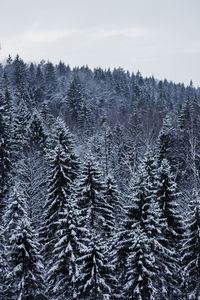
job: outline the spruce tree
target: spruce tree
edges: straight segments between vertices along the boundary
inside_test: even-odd
[[[176,159],[174,151],[174,147],[176,146],[176,139],[173,126],[172,120],[172,115],[167,115],[163,121],[163,124],[159,134],[158,141],[158,163],[160,164],[163,159],[167,159],[171,165],[176,165]]]
[[[105,183],[105,192],[104,192],[106,203],[108,204],[109,212],[108,210],[109,216],[107,217],[111,220],[107,221],[111,224],[108,226],[111,230],[111,234],[114,235],[114,231],[118,229],[121,224],[122,214],[123,214],[122,203],[121,204],[122,201],[121,196],[114,179],[112,175],[109,174],[106,178]]]
[[[163,245],[172,252],[170,259],[168,259],[167,267],[168,271],[164,274],[165,278],[165,282],[167,282],[166,293],[168,298],[179,299],[180,297],[180,292],[179,287],[181,279],[180,278],[180,269],[181,265],[180,258],[180,242],[182,234],[182,225],[178,208],[178,195],[177,188],[174,175],[171,171],[170,166],[167,160],[163,159],[160,167],[157,174],[157,195],[161,211],[161,215],[165,225],[163,229],[163,236],[165,237],[165,241]]]
[[[130,252],[127,263],[128,263],[128,269],[126,277],[126,283],[124,287],[125,293],[125,299],[135,300],[152,299],[156,299],[156,295],[157,291],[155,287],[156,271],[156,264],[155,266],[156,259],[154,255],[152,255],[152,245],[144,231],[138,228],[134,235],[133,242],[130,248]]]
[[[48,142],[49,146],[50,149],[54,148],[56,145],[60,145],[64,148],[63,149],[68,156],[69,158],[68,162],[68,166],[71,170],[70,179],[73,181],[77,178],[79,169],[79,164],[78,157],[75,151],[75,147],[74,138],[67,127],[66,126],[64,122],[61,118],[57,118],[55,123],[53,126],[51,135]]]
[[[185,225],[186,230],[183,239],[183,244],[181,254],[182,259],[183,277],[183,287],[182,285],[184,299],[192,299],[190,300],[197,299],[200,295],[200,223],[199,204],[196,196],[193,194],[192,196],[193,198],[190,204],[189,212],[187,214],[187,221]]]
[[[24,154],[28,152],[28,124],[30,117],[30,115],[27,106],[23,100],[22,100],[19,105],[17,109],[14,113],[12,126],[11,131],[11,161],[13,164],[23,157]]]
[[[165,265],[165,261],[171,253],[166,247],[165,239],[163,236],[164,221],[156,193],[156,174],[157,166],[151,152],[148,151],[139,169],[139,172],[136,177],[131,186],[130,203],[127,209],[127,217],[121,230],[118,234],[116,252],[116,266],[118,274],[118,282],[122,282],[122,286],[125,285],[124,294],[124,299],[144,299],[155,299],[156,295],[159,295],[159,290],[164,288],[165,283],[162,279],[163,266]],[[137,264],[141,264],[141,258],[143,263],[145,266],[145,274],[141,274],[142,268],[136,275],[134,267],[138,270]],[[144,237],[144,241],[142,243],[138,242],[138,247],[134,246],[136,238],[141,239]],[[143,283],[142,277],[146,278]],[[120,291],[120,286],[118,288]]]
[[[55,243],[50,262],[50,266],[47,275],[48,288],[47,291],[48,295],[52,297],[52,299],[77,299],[77,288],[78,268],[77,259],[80,255],[80,251],[84,247],[79,237],[84,235],[84,229],[79,226],[76,203],[72,191],[72,195],[67,198],[67,202],[65,206],[64,211],[59,214],[58,229],[56,233],[58,238],[56,243]]]
[[[106,230],[112,230],[113,223],[110,218],[112,218],[112,214],[111,207],[108,203],[104,196],[105,190],[105,186],[102,180],[102,176],[98,169],[96,164],[91,157],[86,162],[83,167],[81,175],[77,183],[79,188],[77,189],[78,195],[78,202],[83,225],[96,230],[98,232],[103,234]]]
[[[109,279],[109,275],[113,267],[106,261],[105,249],[103,245],[102,241],[100,237],[95,230],[91,230],[85,237],[84,240],[85,246],[82,250],[80,255],[77,261],[79,265],[79,274],[77,282],[78,286],[78,299],[85,300],[102,299],[112,299],[112,292],[109,283],[110,283]]]
[[[20,185],[24,191],[26,195],[27,200],[28,212],[27,212],[32,221],[34,228],[40,228],[38,227],[42,222],[43,208],[45,204],[46,197],[47,191],[47,164],[43,157],[42,157],[40,153],[35,152],[29,157],[24,157],[16,163],[17,177],[20,181]]]
[[[1,224],[0,229],[0,275],[1,273],[0,280],[0,299],[1,299],[5,298],[5,294],[6,276],[6,267],[5,252],[4,235],[3,227]]]
[[[160,206],[163,216],[166,220],[168,228],[168,233],[170,240],[171,238],[173,242],[175,242],[178,235],[179,234],[181,234],[181,224],[180,219],[178,216],[178,202],[177,204],[178,197],[177,186],[175,181],[175,177],[171,170],[170,166],[167,160],[168,159],[163,159],[160,168],[158,169],[157,178],[157,195],[159,199],[159,202]]]
[[[4,217],[5,252],[6,262],[6,281],[5,298],[10,299],[14,298],[17,299],[37,299],[43,295],[44,286],[43,277],[43,267],[42,260],[39,254],[39,245],[35,234],[32,228],[30,219],[28,217],[27,212],[26,199],[23,193],[17,185],[11,191]]]
[[[35,109],[31,116],[30,123],[28,127],[29,132],[30,146],[32,152],[39,151],[37,152],[45,153],[46,147],[47,134],[45,130],[45,127],[40,116],[38,111]]]
[[[56,74],[54,66],[51,62],[47,62],[45,66],[44,72],[46,85],[47,95],[49,98],[53,92],[57,89],[57,85]]]
[[[71,128],[77,127],[79,123],[81,118],[82,110],[83,106],[84,106],[82,89],[79,78],[76,76],[71,83],[69,89],[67,93],[66,104],[68,112],[66,112],[66,120],[69,116],[70,122],[70,124],[69,124]]]
[[[44,250],[44,254],[47,259],[50,258],[54,247],[57,242],[57,231],[59,227],[59,219],[60,213],[63,213],[68,198],[71,192],[71,178],[70,180],[71,169],[68,164],[69,156],[65,152],[62,146],[59,145],[53,150],[48,153],[49,170],[48,179],[48,187],[46,203],[44,207],[44,224],[41,229],[41,235],[43,238]]]
[[[51,113],[50,109],[47,102],[44,102],[41,107],[40,112],[40,114],[42,118],[43,122],[47,128],[51,128],[50,127],[53,123],[54,122],[54,118],[52,114]]]
[[[1,219],[4,207],[5,197],[8,192],[9,186],[9,175],[11,166],[10,155],[10,122],[9,113],[10,115],[8,104],[5,98],[5,94],[0,89],[0,221]]]

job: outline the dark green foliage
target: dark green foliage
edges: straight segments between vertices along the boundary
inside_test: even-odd
[[[0,89],[0,221],[3,212],[4,204],[4,199],[7,193],[8,193],[9,185],[9,174],[11,166],[10,157],[10,113],[8,104],[6,100],[6,96]]]
[[[194,194],[193,196],[194,199],[191,202],[189,213],[187,217],[187,221],[186,230],[183,241],[182,254],[183,278],[183,283],[182,287],[185,295],[185,299],[197,299],[200,295],[200,288],[199,284],[200,276],[200,220],[198,199]]]
[[[86,66],[71,69],[63,61],[55,66],[51,62],[25,63],[18,55],[13,60],[10,56],[5,64],[0,65],[0,215],[5,210],[5,220],[14,220],[4,228],[0,219],[1,234],[0,241],[0,272],[4,274],[0,278],[0,299],[15,299],[19,294],[22,300],[44,298],[43,276],[46,281],[47,299],[117,299],[164,300],[197,299],[199,287],[199,219],[200,129],[200,90],[191,83],[187,88],[182,84],[157,80],[153,77],[145,78],[139,72],[130,74],[120,68],[114,70],[97,68],[93,71]],[[40,232],[42,246],[39,247],[33,228]],[[36,262],[42,260],[41,253],[45,261],[45,272]],[[195,201],[187,215],[187,211],[195,189]],[[17,211],[11,215],[12,209]]]
[[[60,216],[60,214],[64,212],[64,209],[67,203],[67,200],[71,192],[71,180],[69,175],[70,173],[70,168],[68,163],[69,157],[63,150],[62,146],[58,146],[48,154],[49,165],[48,186],[48,191],[47,196],[46,203],[44,207],[44,224],[42,227],[42,232],[44,247],[44,253],[45,257],[49,258],[49,256],[52,252],[54,246],[57,242],[58,237],[56,233],[59,227],[58,223]]]
[[[105,253],[105,249],[102,242],[100,236],[96,235],[94,230],[89,235],[85,240],[85,247],[81,252],[80,256],[77,261],[80,266],[78,278],[78,299],[92,300],[93,299],[111,299],[112,292],[110,287],[108,277],[112,267],[107,263]]]
[[[81,251],[84,246],[80,241],[80,236],[83,236],[85,234],[83,228],[79,227],[77,212],[77,208],[73,196],[69,197],[66,205],[64,211],[59,214],[58,228],[57,233],[57,242],[54,247],[50,261],[50,265],[48,269],[47,277],[48,287],[47,292],[50,297],[50,295],[55,299],[77,299],[77,290],[78,270],[77,257],[79,257]]]
[[[105,195],[105,187],[102,181],[102,177],[99,171],[97,166],[92,159],[88,159],[85,164],[82,171],[80,178],[77,183],[78,187],[78,202],[80,209],[82,220],[84,226],[88,226],[92,229],[94,229],[102,233],[106,230],[112,231],[113,221],[111,220],[112,216],[112,207],[108,204],[107,200],[104,195]]]
[[[83,97],[82,88],[78,77],[75,77],[71,83],[68,91],[67,94],[66,104],[67,108],[66,114],[66,118],[70,117],[71,126],[77,126],[81,120],[82,119],[81,117],[83,105]]]
[[[4,218],[4,225],[5,247],[6,251],[5,256],[6,274],[4,296],[5,294],[5,299],[12,299],[14,296],[17,299],[36,299],[43,294],[44,288],[42,259],[39,254],[39,245],[30,221],[27,215],[26,199],[22,192],[19,191],[19,186],[15,186],[10,194],[6,211]]]

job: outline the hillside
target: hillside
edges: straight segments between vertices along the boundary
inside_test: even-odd
[[[152,77],[144,78],[139,72],[131,74],[120,68],[104,70],[100,68],[92,70],[86,66],[73,68],[61,62],[55,65],[50,62],[26,63],[18,55],[13,59],[9,56],[5,65],[0,65],[0,268],[0,299],[137,299],[198,299],[200,295],[200,250],[199,182],[200,161],[200,89],[193,86],[192,82],[187,86],[166,80],[162,81]]]

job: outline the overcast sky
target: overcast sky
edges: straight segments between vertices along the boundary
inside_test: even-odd
[[[0,39],[2,47],[0,54],[1,61],[7,57],[9,53],[14,56],[18,53],[26,62],[33,61],[38,62],[42,59],[50,60],[57,64],[60,59],[71,66],[87,65],[92,68],[99,66],[106,68],[121,67],[132,72],[139,70],[145,76],[153,75],[159,79],[167,79],[188,84],[191,78],[196,86],[200,86],[200,0],[77,0],[0,0]]]

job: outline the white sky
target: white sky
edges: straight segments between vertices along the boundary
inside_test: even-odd
[[[97,66],[106,67],[121,67],[132,72],[139,70],[145,76],[153,75],[159,79],[167,79],[188,84],[191,78],[194,84],[200,86],[200,0],[69,0],[0,0],[0,39],[2,47],[0,54],[0,61],[4,60],[10,54],[14,57],[17,53],[27,62],[31,61],[38,62],[43,59],[57,63],[61,60],[73,67],[76,66],[87,65],[92,68]]]

